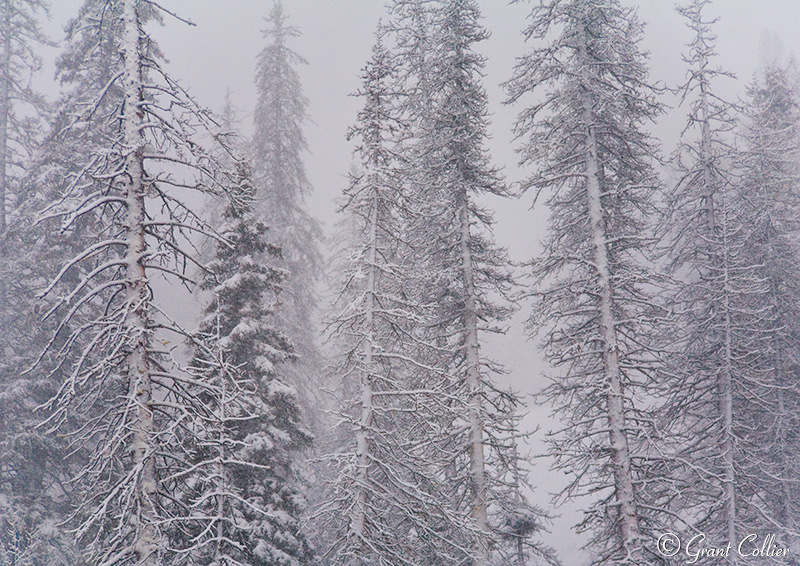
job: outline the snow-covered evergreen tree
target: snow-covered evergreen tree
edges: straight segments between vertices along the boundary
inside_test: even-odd
[[[800,447],[797,432],[800,427],[799,333],[800,315],[797,298],[800,294],[799,254],[797,237],[800,206],[800,105],[797,70],[791,65],[783,67],[776,62],[765,68],[762,76],[748,88],[748,98],[741,137],[742,178],[737,187],[737,210],[743,231],[741,252],[742,264],[757,274],[759,285],[751,285],[748,295],[741,298],[739,309],[746,315],[737,321],[743,340],[737,352],[746,363],[740,394],[745,396],[748,405],[740,415],[740,427],[736,433],[744,449],[737,485],[741,492],[737,499],[737,518],[745,525],[760,529],[777,526],[785,533],[797,532],[800,518],[797,471],[800,460]]]
[[[231,90],[227,88],[222,109],[219,115],[220,129],[220,136],[224,140],[224,144],[216,153],[215,157],[228,167],[234,168],[238,166],[233,155],[246,155],[246,141],[242,136],[240,130],[240,122],[237,109],[234,104]],[[203,220],[215,230],[225,223],[223,216],[228,206],[228,199],[226,195],[211,195],[205,204],[202,214]],[[213,238],[206,238],[200,255],[204,260],[209,261],[216,255],[217,241]]]
[[[281,251],[265,241],[267,226],[252,215],[253,193],[247,169],[241,164],[240,188],[236,205],[229,205],[223,213],[225,223],[219,231],[226,241],[218,243],[216,257],[209,265],[202,287],[213,294],[198,332],[192,373],[199,382],[197,398],[202,401],[194,410],[194,433],[185,438],[187,452],[193,453],[190,471],[178,480],[189,487],[183,493],[188,512],[176,544],[180,547],[182,539],[192,541],[190,548],[183,551],[183,564],[293,566],[309,563],[310,548],[300,531],[300,515],[303,508],[293,454],[307,446],[311,439],[300,423],[296,392],[276,376],[275,365],[293,359],[291,347],[283,333],[274,326],[274,314],[285,271],[270,264],[276,264]]]
[[[282,249],[283,263],[289,274],[285,282],[278,314],[281,328],[285,330],[295,348],[298,360],[276,370],[285,374],[289,383],[297,387],[306,408],[322,406],[319,391],[322,362],[317,343],[316,316],[317,295],[316,288],[322,269],[322,259],[319,248],[323,237],[317,221],[310,216],[305,205],[305,198],[311,191],[303,161],[303,153],[308,149],[302,129],[306,116],[307,100],[303,94],[296,66],[307,62],[288,45],[291,39],[299,35],[299,31],[288,24],[281,2],[277,0],[271,11],[265,36],[267,44],[259,55],[255,80],[257,93],[251,154],[254,180],[257,191],[255,213],[270,226],[276,244]],[[314,430],[322,427],[321,420],[311,409],[307,415]]]
[[[22,565],[42,563],[53,564],[78,564],[79,559],[71,546],[71,536],[64,537],[53,526],[63,518],[64,482],[67,478],[64,441],[48,437],[35,427],[41,419],[33,410],[52,396],[55,387],[40,373],[25,373],[46,343],[48,329],[43,328],[34,310],[35,294],[42,288],[45,274],[50,274],[51,245],[59,238],[48,238],[46,231],[31,228],[31,207],[22,188],[29,183],[34,151],[42,138],[42,120],[46,111],[44,102],[31,87],[31,80],[40,67],[39,49],[49,43],[40,30],[38,18],[46,13],[48,4],[39,0],[0,1],[0,329],[0,482],[0,563]]]
[[[191,433],[184,416],[197,400],[190,396],[192,379],[177,371],[169,355],[170,332],[185,334],[158,302],[152,283],[161,274],[175,282],[187,282],[186,267],[194,261],[188,238],[204,227],[183,200],[191,191],[222,192],[234,181],[196,138],[196,132],[217,133],[214,122],[159,65],[160,53],[143,26],[162,17],[162,9],[148,0],[86,0],[69,28],[68,43],[59,67],[61,81],[71,90],[59,115],[64,120],[50,149],[60,157],[44,168],[47,177],[66,184],[43,214],[43,222],[58,218],[62,234],[81,232],[82,250],[64,262],[62,269],[42,295],[51,303],[46,319],[59,321],[49,351],[59,354],[53,376],[64,375],[48,423],[68,434],[75,449],[88,451],[87,462],[75,479],[76,531],[90,564],[159,565],[171,551],[165,535],[182,511],[168,492],[177,474],[188,466],[188,455],[175,450],[178,432]]]
[[[379,29],[377,42],[363,76],[364,107],[350,135],[358,139],[359,173],[352,175],[341,212],[345,215],[344,229],[347,240],[335,316],[329,321],[333,343],[341,359],[338,371],[348,403],[343,412],[348,444],[332,456],[338,476],[324,510],[327,528],[335,534],[328,563],[341,565],[458,563],[465,552],[450,535],[470,528],[463,515],[450,505],[447,489],[436,477],[436,457],[431,447],[444,445],[447,439],[434,424],[441,418],[441,411],[449,412],[444,379],[432,380],[420,387],[419,373],[442,375],[423,361],[427,346],[415,334],[415,328],[424,325],[426,308],[415,301],[417,278],[411,257],[416,254],[405,239],[409,210],[398,167],[397,138],[401,129],[396,116],[397,98],[393,92],[395,60],[383,44],[384,29]]]
[[[497,379],[503,368],[480,353],[486,332],[502,332],[500,324],[513,312],[510,305],[493,302],[508,295],[513,282],[510,263],[504,250],[492,243],[492,215],[483,202],[488,196],[507,196],[507,190],[485,149],[488,138],[487,99],[481,83],[485,59],[475,49],[489,34],[480,24],[480,11],[473,0],[445,0],[429,2],[399,0],[392,5],[397,33],[398,53],[407,67],[398,74],[405,97],[402,118],[408,127],[401,141],[406,198],[412,211],[404,233],[416,255],[410,258],[416,275],[415,301],[426,308],[424,324],[418,327],[418,340],[427,347],[423,359],[431,369],[415,376],[417,387],[444,391],[435,401],[441,404],[429,433],[440,437],[440,450],[431,463],[445,488],[454,516],[470,528],[449,533],[451,540],[467,550],[464,559],[478,566],[508,562],[519,553],[517,541],[544,558],[548,553],[530,543],[529,532],[506,528],[522,519],[536,525],[541,517],[522,497],[519,477],[512,478],[518,462],[516,409],[520,402],[513,393],[499,388]]]
[[[473,2],[397,0],[389,8],[392,19],[381,29],[363,78],[364,107],[351,133],[358,141],[359,168],[345,194],[346,257],[336,314],[331,322],[334,343],[343,360],[341,373],[349,403],[343,418],[352,434],[351,444],[334,454],[341,471],[325,511],[349,517],[349,524],[340,526],[330,554],[334,564],[491,564],[523,563],[532,553],[550,560],[547,549],[531,544],[530,536],[541,527],[541,514],[525,502],[517,448],[514,395],[498,390],[492,374],[499,369],[480,356],[484,316],[490,327],[509,310],[491,306],[486,295],[509,286],[510,272],[503,253],[488,240],[489,214],[474,201],[482,191],[504,191],[482,147],[486,137],[485,96],[478,82],[483,59],[472,51],[472,44],[486,35],[477,23],[478,13]]]
[[[35,94],[30,85],[32,76],[41,66],[36,47],[50,43],[41,32],[38,21],[38,15],[47,11],[47,6],[43,0],[6,0],[0,4],[0,236],[4,236],[8,223],[8,213],[17,203],[15,196],[15,185],[24,164],[23,160],[29,155],[40,134],[36,131],[37,121],[34,114],[41,109],[42,102],[39,96]],[[2,238],[0,238],[0,253],[2,253]],[[23,112],[26,107],[29,112]]]
[[[690,533],[703,532],[712,540],[735,545],[754,525],[739,508],[739,498],[753,490],[752,478],[745,470],[752,451],[752,436],[746,430],[747,415],[753,411],[750,377],[753,357],[746,353],[750,346],[747,303],[764,287],[756,266],[746,266],[742,254],[745,234],[735,190],[738,165],[732,139],[735,122],[732,106],[714,94],[718,77],[727,75],[714,67],[715,49],[714,22],[703,15],[709,0],[696,0],[680,9],[694,35],[685,59],[688,64],[687,81],[681,88],[682,99],[689,102],[689,123],[684,131],[677,161],[682,178],[667,197],[667,259],[677,287],[667,306],[677,315],[670,329],[674,379],[665,381],[666,416],[672,426],[667,429],[678,463],[670,479],[676,495],[672,508],[687,524]]]
[[[641,37],[641,26],[632,10],[621,7],[616,0],[548,0],[533,9],[525,35],[529,41],[544,42],[522,58],[507,86],[512,103],[541,90],[541,97],[521,112],[516,133],[525,140],[521,150],[522,162],[534,170],[522,188],[549,192],[550,228],[542,256],[533,261],[535,307],[530,322],[532,331],[541,333],[546,357],[558,371],[546,392],[565,428],[551,437],[551,451],[557,467],[570,475],[570,481],[560,494],[563,499],[592,496],[579,529],[590,531],[594,563],[639,565],[660,562],[655,546],[663,523],[656,480],[665,475],[652,441],[657,437],[653,400],[647,396],[654,391],[654,355],[648,342],[657,310],[647,292],[654,279],[647,266],[652,241],[647,226],[659,185],[650,161],[655,149],[643,127],[660,112],[648,82],[645,60],[637,45]]]

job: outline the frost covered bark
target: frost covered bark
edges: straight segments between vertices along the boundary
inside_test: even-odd
[[[158,513],[156,507],[157,480],[153,453],[156,446],[154,416],[152,371],[149,352],[151,348],[147,319],[152,316],[147,278],[143,261],[147,246],[145,239],[145,182],[143,166],[145,143],[143,135],[143,67],[140,24],[136,0],[126,0],[123,6],[123,42],[124,66],[122,78],[124,98],[122,152],[126,154],[123,167],[125,173],[121,184],[127,217],[123,222],[125,243],[124,258],[126,303],[125,330],[128,336],[130,352],[126,353],[125,368],[130,397],[135,407],[130,423],[133,464],[138,473],[133,494],[137,511],[136,523],[140,529],[132,546],[135,561],[146,566],[154,566],[159,563],[158,554],[161,543],[157,530]]]
[[[658,450],[650,440],[658,438],[656,403],[645,398],[656,391],[657,359],[654,348],[654,326],[661,312],[648,293],[648,286],[658,281],[648,267],[654,239],[647,232],[659,184],[649,160],[655,149],[641,125],[660,113],[648,83],[644,59],[637,47],[642,29],[631,10],[624,9],[614,0],[553,0],[533,9],[525,34],[528,39],[547,42],[522,58],[507,86],[511,102],[517,102],[539,88],[548,88],[542,99],[521,112],[516,131],[524,141],[521,151],[522,162],[536,168],[523,187],[549,193],[550,228],[543,255],[532,262],[535,285],[531,293],[536,300],[530,328],[542,335],[546,356],[560,372],[546,392],[565,428],[551,436],[551,454],[572,479],[561,495],[565,500],[592,493],[598,497],[587,510],[581,528],[593,531],[591,547],[597,563],[638,564],[657,562],[656,541],[667,515],[663,494],[653,487],[665,472]]]

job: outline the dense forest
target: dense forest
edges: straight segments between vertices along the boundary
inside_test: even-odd
[[[177,73],[156,37],[192,24],[192,14],[173,11],[166,0],[78,0],[61,42],[45,34],[46,0],[0,0],[0,566],[554,566],[800,563],[800,72],[793,60],[768,53],[742,99],[726,99],[733,73],[720,66],[711,0],[686,0],[675,10],[692,40],[683,48],[684,82],[668,86],[652,75],[636,6],[621,0],[519,0],[530,15],[518,26],[526,45],[503,84],[504,104],[518,115],[513,134],[520,180],[511,180],[494,157],[483,45],[490,37],[477,0],[387,0],[353,95],[361,108],[343,137],[353,148],[349,174],[341,181],[336,227],[327,231],[313,213],[306,129],[311,121],[299,69],[314,72],[292,18],[293,3],[271,2],[251,18],[264,29],[251,75],[256,95],[252,108],[238,108],[229,93],[219,113],[209,110]],[[536,254],[519,263],[497,240],[494,202],[532,203],[547,225],[518,238],[545,236]],[[549,385],[522,394],[509,384],[510,333],[524,334],[543,362],[520,379]],[[549,542],[554,518],[565,503],[577,510],[575,553],[566,555]],[[653,136],[669,97],[679,101],[680,143],[666,148]],[[58,51],[50,88],[40,88],[43,52]],[[563,483],[552,485],[533,461],[544,457]],[[531,407],[553,416],[531,427]],[[546,453],[530,450],[535,435]]]

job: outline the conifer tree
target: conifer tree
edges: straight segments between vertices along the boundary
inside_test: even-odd
[[[41,110],[42,100],[35,94],[30,85],[31,78],[42,64],[36,53],[36,46],[50,44],[39,28],[38,15],[47,11],[47,5],[41,0],[4,0],[0,5],[0,237],[5,234],[9,221],[9,212],[18,204],[14,196],[15,185],[26,158],[34,148],[33,144],[39,137],[37,119],[20,111],[26,107],[37,112]],[[0,238],[0,254],[2,254],[2,238]]]
[[[777,526],[785,533],[797,532],[799,520],[797,471],[800,455],[797,432],[799,426],[800,384],[798,380],[800,340],[797,330],[800,319],[796,297],[800,296],[797,243],[800,166],[800,99],[798,95],[798,74],[793,64],[784,67],[774,61],[748,89],[748,99],[741,136],[742,177],[737,186],[737,209],[743,230],[741,256],[744,266],[756,272],[757,278],[739,302],[739,309],[746,315],[737,321],[743,339],[737,351],[745,363],[741,392],[747,399],[747,408],[742,413],[737,435],[741,440],[743,451],[740,466],[737,518],[745,527],[737,534],[746,536],[751,530]]]
[[[687,81],[681,88],[682,100],[689,100],[689,121],[682,137],[677,160],[682,176],[667,198],[667,235],[668,265],[675,279],[676,290],[667,304],[677,317],[671,328],[674,379],[665,381],[666,415],[672,426],[666,429],[679,464],[669,478],[677,495],[671,507],[688,523],[689,533],[704,532],[710,539],[737,544],[747,525],[737,507],[740,496],[752,488],[743,468],[750,451],[743,421],[753,409],[747,390],[750,362],[744,353],[749,346],[742,324],[748,317],[745,305],[762,286],[757,270],[743,263],[744,234],[734,188],[737,184],[736,157],[732,139],[735,120],[732,106],[714,94],[718,78],[728,75],[712,66],[716,55],[712,27],[715,22],[703,17],[709,0],[697,0],[679,9],[694,35],[684,60],[688,63]]]
[[[267,44],[259,55],[255,77],[257,95],[251,156],[257,195],[255,213],[271,227],[274,241],[282,250],[283,264],[289,273],[284,285],[280,307],[277,312],[280,322],[294,346],[298,360],[276,370],[286,373],[288,381],[298,389],[305,407],[320,407],[319,384],[322,363],[317,344],[317,332],[315,328],[317,298],[316,287],[322,268],[322,260],[319,248],[323,236],[317,221],[310,216],[305,206],[305,199],[311,192],[303,161],[303,153],[308,149],[302,129],[308,102],[303,94],[296,66],[307,62],[288,45],[301,32],[288,24],[281,2],[277,0],[267,21],[269,28],[264,32]],[[320,420],[310,410],[311,426],[321,428]]]
[[[768,67],[761,82],[752,84],[738,151],[734,148],[730,133],[734,126],[731,106],[714,95],[713,82],[721,73],[711,66],[714,54],[712,22],[702,18],[707,1],[697,0],[681,10],[695,34],[689,54],[689,80],[683,88],[684,97],[692,95],[689,129],[694,125],[697,139],[684,138],[684,176],[670,197],[670,261],[679,281],[671,306],[678,315],[674,379],[667,381],[671,444],[677,448],[680,465],[670,482],[677,496],[672,508],[695,531],[735,546],[751,532],[778,527],[782,534],[796,528],[795,490],[791,469],[796,469],[797,443],[792,431],[797,425],[792,407],[797,404],[796,362],[790,352],[796,348],[794,331],[788,330],[797,315],[791,297],[796,292],[794,266],[797,251],[788,234],[796,229],[790,213],[797,207],[797,98],[789,75],[777,66]]]
[[[45,101],[31,88],[31,80],[40,67],[39,48],[50,44],[40,29],[38,18],[47,13],[47,3],[37,0],[7,0],[0,3],[0,329],[0,481],[0,561],[4,564],[79,564],[69,536],[64,537],[54,527],[63,517],[67,465],[63,457],[66,451],[63,440],[48,437],[35,427],[42,418],[33,411],[54,393],[54,386],[40,374],[26,373],[46,342],[48,329],[43,328],[34,310],[35,296],[49,274],[47,260],[53,258],[49,246],[56,238],[48,237],[46,231],[32,229],[32,207],[25,187],[29,185],[37,146],[43,138],[43,120],[47,111]]]
[[[436,476],[436,464],[431,448],[448,442],[442,431],[432,424],[448,409],[443,379],[422,384],[416,377],[422,372],[442,376],[424,362],[427,347],[414,330],[425,323],[427,309],[416,302],[416,275],[411,257],[415,254],[404,237],[409,210],[408,197],[403,193],[396,147],[401,128],[396,115],[397,101],[392,89],[396,61],[382,43],[386,31],[381,28],[363,77],[364,106],[350,135],[357,138],[361,170],[352,176],[341,211],[345,216],[345,258],[335,314],[329,322],[333,344],[341,360],[339,370],[348,402],[341,415],[348,426],[347,444],[332,455],[337,475],[331,495],[323,510],[328,528],[336,534],[328,558],[333,565],[457,563],[465,554],[452,534],[470,530],[470,525],[450,503],[448,493]]]
[[[69,28],[68,43],[59,68],[62,81],[71,90],[60,115],[65,122],[54,137],[52,149],[59,155],[44,172],[67,183],[47,208],[42,218],[60,220],[62,234],[81,232],[81,250],[65,262],[42,296],[51,303],[45,319],[58,321],[48,352],[58,357],[52,375],[64,375],[47,424],[69,435],[74,449],[87,451],[87,461],[74,479],[76,490],[75,529],[90,564],[160,565],[175,549],[166,544],[169,531],[184,515],[171,495],[177,476],[190,465],[187,453],[177,451],[179,434],[191,435],[186,416],[199,400],[192,396],[192,378],[177,370],[169,354],[170,332],[186,335],[170,318],[152,283],[159,273],[175,282],[189,282],[186,267],[195,262],[188,236],[205,230],[195,213],[183,201],[188,191],[223,192],[234,182],[233,173],[224,169],[194,136],[200,131],[215,137],[217,126],[160,65],[160,53],[144,26],[166,13],[148,0],[86,0]]]
[[[406,96],[402,117],[408,128],[401,139],[406,198],[412,211],[404,233],[416,255],[410,259],[416,273],[415,300],[426,309],[418,340],[426,346],[423,359],[432,370],[417,372],[417,387],[442,389],[435,424],[427,434],[440,434],[442,445],[435,464],[455,515],[468,529],[454,530],[449,536],[468,552],[464,559],[476,565],[506,563],[519,554],[519,543],[541,557],[550,559],[546,550],[533,545],[529,537],[536,529],[511,530],[501,525],[520,524],[540,525],[540,513],[525,503],[518,477],[513,478],[518,463],[516,413],[520,402],[514,394],[499,387],[496,380],[503,368],[480,353],[486,332],[502,332],[501,324],[513,311],[506,299],[513,284],[510,263],[504,250],[492,242],[492,215],[483,202],[489,196],[507,196],[507,189],[490,159],[486,146],[488,137],[487,100],[481,82],[485,59],[476,52],[476,46],[489,35],[479,22],[481,12],[472,0],[400,1],[393,4],[400,56],[408,63],[399,77]]]
[[[551,437],[551,452],[558,468],[572,477],[560,497],[594,496],[579,528],[590,531],[595,563],[642,565],[661,561],[655,546],[666,516],[657,482],[667,474],[652,440],[657,439],[656,403],[644,399],[657,383],[652,336],[654,319],[660,314],[647,290],[656,280],[648,267],[652,241],[647,232],[659,183],[650,162],[655,149],[643,126],[660,113],[647,80],[646,60],[638,48],[642,28],[631,9],[622,8],[616,0],[550,0],[533,9],[525,35],[528,40],[547,42],[524,55],[507,87],[513,103],[535,90],[545,90],[541,99],[521,111],[516,132],[524,141],[521,150],[522,163],[534,169],[522,187],[547,193],[551,218],[542,256],[533,261],[535,307],[530,329],[541,333],[547,359],[559,372],[546,392],[565,428]]]
[[[473,201],[487,179],[494,179],[489,191],[501,187],[481,146],[485,135],[485,96],[478,83],[482,59],[471,51],[471,44],[485,35],[477,25],[477,10],[472,2],[427,2],[399,0],[390,7],[392,20],[382,27],[363,77],[364,107],[351,134],[357,138],[360,170],[352,176],[344,203],[346,246],[341,289],[331,327],[334,343],[342,358],[341,372],[348,401],[343,420],[352,432],[350,444],[334,454],[340,472],[326,510],[330,516],[346,514],[350,523],[339,528],[330,555],[333,564],[491,564],[524,563],[531,554],[551,560],[548,549],[532,544],[530,537],[541,527],[541,514],[522,497],[513,395],[498,390],[491,375],[498,368],[481,358],[478,316],[496,317],[509,311],[493,308],[486,299],[489,290],[504,290],[511,280],[504,256],[485,238],[491,217]]]
[[[274,314],[285,271],[275,266],[281,251],[265,241],[267,227],[252,216],[253,192],[247,169],[242,163],[237,201],[226,208],[220,234],[226,241],[218,243],[215,259],[208,265],[202,288],[214,295],[206,308],[195,343],[196,353],[192,373],[200,383],[196,396],[201,402],[193,411],[197,431],[183,439],[192,455],[190,471],[179,480],[190,487],[183,493],[188,512],[176,544],[181,545],[181,539],[193,541],[183,552],[185,564],[291,566],[309,563],[310,549],[300,530],[302,500],[293,454],[309,445],[311,438],[300,423],[296,392],[277,377],[274,365],[292,360],[291,346],[282,332],[274,326]]]

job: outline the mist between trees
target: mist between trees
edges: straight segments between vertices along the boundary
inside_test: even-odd
[[[388,0],[355,94],[362,108],[346,135],[355,148],[331,246],[308,206],[314,192],[306,174],[308,105],[300,80],[303,38],[279,0],[252,19],[267,22],[255,68],[255,106],[237,110],[230,97],[219,116],[202,106],[168,67],[150,29],[193,25],[190,17],[154,0],[84,0],[67,26],[56,64],[57,99],[46,99],[31,86],[45,48],[55,46],[40,30],[49,6],[42,0],[0,0],[0,565],[352,566],[665,565],[684,563],[689,555],[664,551],[664,533],[686,542],[701,533],[714,549],[737,545],[753,534],[786,551],[758,557],[765,563],[798,564],[800,517],[800,76],[794,63],[774,56],[748,85],[745,101],[729,101],[719,94],[734,76],[718,66],[709,0],[687,0],[678,10],[693,38],[684,50],[685,82],[674,87],[686,122],[678,147],[662,152],[650,128],[664,111],[665,88],[650,77],[637,11],[615,0],[546,0],[531,3],[515,68],[503,86],[507,104],[519,113],[514,132],[523,181],[508,182],[492,158],[482,42],[489,38],[476,0]],[[540,253],[520,265],[495,241],[492,201],[530,197],[550,216]],[[545,361],[549,385],[529,400],[507,386],[505,360],[487,357],[487,343],[502,343],[508,330],[527,333]],[[558,504],[578,508],[584,552],[559,556],[548,541]],[[540,437],[561,483],[554,487],[531,463],[527,411],[532,403],[553,413]],[[552,508],[531,504],[532,493],[555,490]],[[735,552],[703,557],[717,565],[745,561]],[[252,134],[242,135],[242,111],[252,118]],[[523,332],[510,317],[520,310],[528,320]]]

